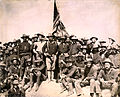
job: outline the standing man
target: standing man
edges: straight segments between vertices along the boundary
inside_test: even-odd
[[[29,42],[28,43],[29,36],[24,34],[23,35],[21,38],[23,39],[23,43],[22,41],[19,45],[19,56],[21,60],[20,73],[20,78],[22,79],[24,75],[24,73],[26,66],[26,60],[30,58],[31,56],[31,46]]]
[[[46,37],[49,39],[45,44],[46,45],[44,45],[42,50],[46,57],[46,62],[48,74],[48,80],[53,80],[54,76],[53,77],[54,74],[56,61],[56,57],[58,48],[58,45],[55,37],[56,36],[50,35]]]

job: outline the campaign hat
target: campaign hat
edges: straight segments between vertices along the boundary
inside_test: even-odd
[[[39,37],[40,36],[44,38],[46,37],[42,34],[40,33],[35,34]]]
[[[107,58],[102,62],[103,64],[108,63],[112,66],[113,66],[113,64],[109,58]]]
[[[29,40],[29,35],[23,34],[21,38],[24,39],[24,38],[28,38]]]
[[[37,34],[35,34],[32,38],[32,39],[37,38],[38,38]]]
[[[96,37],[91,37],[90,40],[94,40],[92,39],[98,40],[98,38]]]

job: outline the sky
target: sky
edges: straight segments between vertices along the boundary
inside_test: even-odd
[[[71,34],[75,35],[79,38],[85,38],[83,37],[89,38],[93,36],[95,36],[99,38],[99,40],[108,40],[108,37],[115,39],[117,43],[120,43],[119,36],[120,38],[120,20],[119,22],[120,16],[120,1],[118,0],[56,0],[57,2],[57,6],[60,14],[60,18],[64,25],[65,25],[67,31],[71,36]],[[5,42],[11,41],[14,39],[20,38],[21,37],[23,33],[28,34],[32,37],[35,34],[39,32],[45,35],[52,32],[53,18],[53,0],[0,0],[0,41]]]

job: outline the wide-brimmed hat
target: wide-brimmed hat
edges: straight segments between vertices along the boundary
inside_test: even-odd
[[[107,49],[107,47],[105,46],[101,46],[99,47],[100,51],[102,49]]]
[[[45,36],[43,34],[39,33],[35,34],[39,37],[40,36],[44,38]]]
[[[37,34],[35,34],[32,38],[32,39],[37,38],[38,38]]]
[[[8,43],[4,43],[3,46],[8,46]]]
[[[98,40],[98,38],[96,37],[91,37],[90,40],[94,40],[92,39]]]
[[[8,45],[12,45],[14,43],[12,42],[8,42]]]
[[[22,38],[28,38],[29,40],[29,35],[23,34],[24,35],[20,38],[24,39]]]
[[[109,58],[106,58],[103,62],[103,64],[108,63],[112,66],[113,66],[113,64]]]
[[[15,59],[16,60],[19,62],[19,61],[18,57],[13,57],[11,60],[12,63]]]
[[[78,41],[78,38],[77,37],[73,37],[69,40],[76,41]]]

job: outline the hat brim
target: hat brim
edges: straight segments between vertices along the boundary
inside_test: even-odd
[[[47,38],[51,38],[49,37],[54,38],[54,36],[53,36],[47,36]]]
[[[113,63],[106,61],[104,61],[103,64],[108,63],[112,66],[113,66]]]
[[[20,61],[17,59],[12,59],[11,62],[13,62],[15,60]]]
[[[22,36],[21,38],[23,39],[24,38],[29,38],[29,36]]]
[[[38,36],[45,37],[44,35],[37,33],[39,34],[35,34]]]
[[[90,39],[90,40],[94,39],[98,40],[98,38],[97,37],[93,37],[91,38]]]

